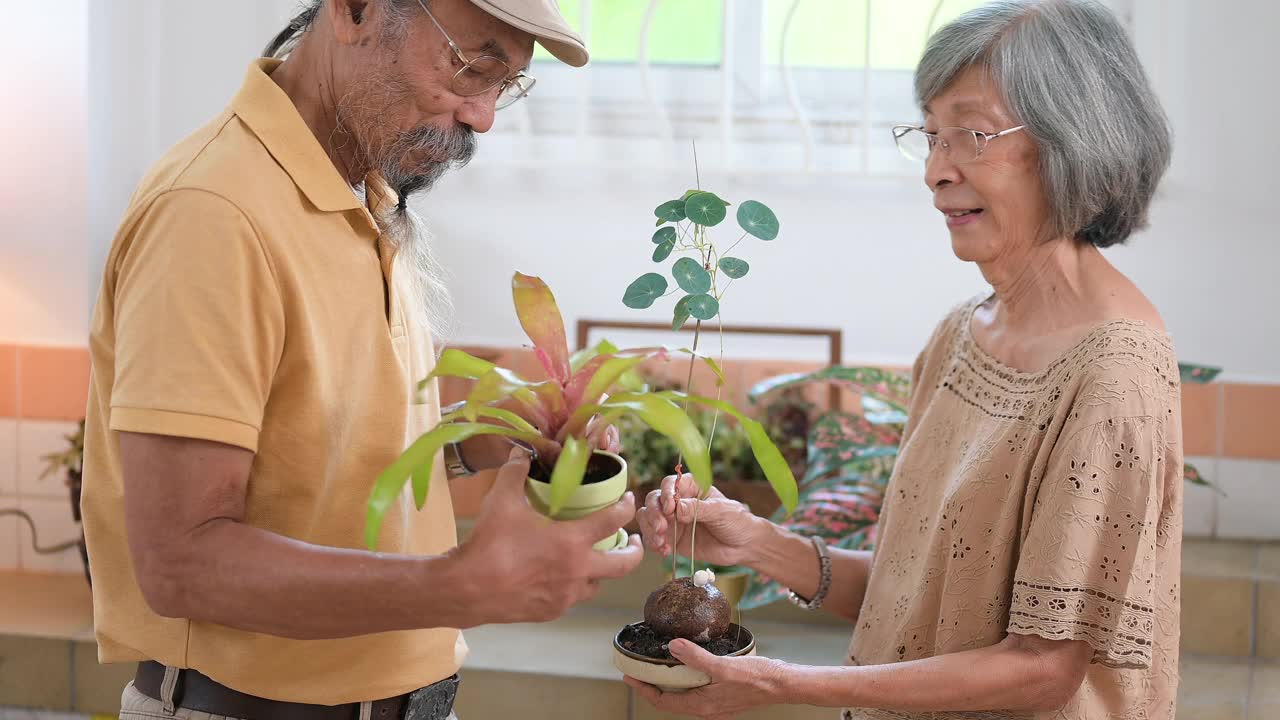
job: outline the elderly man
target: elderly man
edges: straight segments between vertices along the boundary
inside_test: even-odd
[[[437,390],[428,387],[424,403],[413,404],[414,383],[431,370],[449,302],[406,199],[473,154],[473,133],[490,129],[496,110],[525,96],[534,83],[525,73],[536,40],[568,65],[583,66],[587,51],[549,0],[316,0],[272,43],[267,54],[287,57],[255,60],[230,108],[162,157],[136,191],[109,255],[92,330],[92,376],[87,429],[84,513],[94,587],[95,624],[102,662],[140,662],[136,678],[124,691],[121,717],[339,718],[449,718],[465,647],[457,627],[551,619],[595,592],[597,579],[626,574],[641,561],[638,539],[608,555],[591,550],[593,541],[631,519],[632,497],[581,521],[547,524],[523,499],[527,460],[493,444],[449,449],[444,465],[456,473],[504,464],[469,541],[459,548],[443,468],[421,514],[408,497],[386,517],[377,554],[361,550],[365,503],[375,475],[440,416]]]

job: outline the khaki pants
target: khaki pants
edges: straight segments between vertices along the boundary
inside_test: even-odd
[[[120,720],[238,720],[233,718],[172,706],[172,695],[176,681],[176,672],[170,669],[162,686],[162,692],[170,701],[170,707],[166,710],[166,703],[148,696],[135,688],[131,681],[125,688],[121,700]],[[361,705],[360,720],[370,720],[371,711],[369,702]],[[457,720],[456,715],[451,714],[450,720]]]

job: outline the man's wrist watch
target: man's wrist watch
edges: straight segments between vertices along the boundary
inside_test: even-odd
[[[474,475],[475,471],[463,458],[462,450],[459,442],[450,442],[443,445],[442,452],[446,469],[449,477],[465,477]],[[441,408],[441,414],[446,415],[458,411],[465,405],[465,401],[460,401]]]
[[[466,477],[476,475],[475,471],[465,461],[461,450],[460,443],[455,442],[445,443],[442,449],[446,469],[450,477]]]

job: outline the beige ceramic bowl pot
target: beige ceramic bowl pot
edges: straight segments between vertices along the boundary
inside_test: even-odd
[[[613,660],[615,667],[626,675],[659,688],[665,692],[682,692],[709,684],[711,680],[706,674],[674,660],[660,660],[640,655],[623,648],[620,642],[621,630],[613,641]],[[728,634],[741,632],[747,641],[746,646],[729,657],[751,656],[756,654],[756,642],[751,632],[735,623],[730,625]]]

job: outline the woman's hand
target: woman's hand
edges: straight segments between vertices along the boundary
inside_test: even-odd
[[[675,548],[686,557],[694,556],[691,549],[695,516],[697,521],[696,544],[696,557],[702,562],[718,565],[751,565],[755,559],[760,540],[769,527],[768,521],[754,516],[743,503],[727,499],[714,487],[705,499],[697,500],[701,491],[690,474],[669,476],[662,481],[660,488],[649,493],[637,515],[645,545],[654,552],[665,554],[672,552],[672,527],[676,528]]]
[[[625,682],[658,710],[714,720],[733,717],[738,713],[757,707],[780,703],[785,678],[790,666],[780,661],[758,656],[736,657],[718,657],[687,640],[677,639],[668,646],[674,658],[688,666],[707,674],[712,680],[708,685],[681,693],[665,693],[657,688],[630,677],[624,677]]]
[[[613,425],[609,425],[600,433],[591,435],[593,449],[595,449],[617,454],[622,453],[622,446],[618,429]]]

